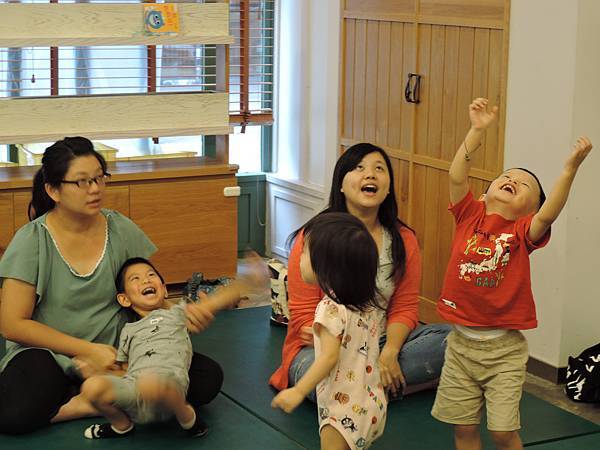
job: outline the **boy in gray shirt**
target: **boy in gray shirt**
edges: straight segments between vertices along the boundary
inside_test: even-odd
[[[167,301],[167,290],[162,277],[149,261],[142,258],[131,258],[124,263],[117,277],[117,301],[137,314],[139,320],[126,324],[121,333],[116,361],[125,372],[123,377],[108,375],[91,376],[82,384],[81,393],[110,422],[91,426],[84,431],[85,437],[92,439],[124,436],[132,431],[135,423],[141,424],[168,420],[174,415],[181,426],[192,437],[203,437],[209,429],[186,399],[189,380],[188,373],[192,356],[192,346],[186,326],[185,303],[173,304]],[[252,290],[263,281],[257,264],[252,275],[234,282],[212,294],[206,304],[212,312],[234,305],[245,291]]]

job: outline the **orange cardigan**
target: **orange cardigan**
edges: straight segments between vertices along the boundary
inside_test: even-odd
[[[303,282],[300,272],[300,257],[303,246],[303,234],[301,231],[296,238],[291,250],[288,261],[288,294],[290,317],[286,338],[282,350],[282,365],[272,374],[269,383],[279,391],[288,387],[288,373],[293,360],[304,345],[300,338],[300,331],[303,327],[312,326],[316,307],[324,295],[317,285],[310,285]],[[399,229],[406,251],[406,268],[404,276],[397,284],[388,304],[387,317],[387,324],[402,323],[412,329],[416,327],[418,320],[418,299],[421,277],[421,256],[417,240],[413,232],[404,226]]]

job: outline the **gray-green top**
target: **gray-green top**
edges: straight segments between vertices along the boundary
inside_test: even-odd
[[[115,278],[122,264],[130,257],[148,257],[156,251],[156,247],[138,226],[125,216],[115,211],[102,209],[108,225],[104,251],[95,268],[88,274],[78,274],[62,257],[46,225],[46,214],[18,229],[0,262],[0,288],[5,278],[18,279],[36,287],[37,297],[32,319],[69,335],[92,342],[117,346],[120,332],[126,321],[126,314],[116,300]],[[25,349],[22,345],[7,340],[5,357],[0,361],[0,372],[16,354]],[[64,355],[53,354],[65,372],[70,373],[74,368],[70,358]]]

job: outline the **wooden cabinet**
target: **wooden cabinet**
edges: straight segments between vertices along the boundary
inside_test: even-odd
[[[423,276],[421,290],[421,321],[436,321],[435,304],[440,292],[449,256],[454,221],[448,211],[448,171],[454,154],[469,128],[468,105],[474,97],[488,97],[491,103],[500,106],[500,122],[487,131],[482,147],[475,153],[470,185],[477,196],[503,168],[503,140],[508,49],[509,0],[344,0],[343,5],[342,42],[342,80],[340,88],[340,118],[341,144],[346,147],[358,142],[367,141],[384,148],[392,159],[401,219],[414,229],[420,242],[423,258]],[[411,104],[404,97],[409,73],[420,75],[420,102]]]
[[[194,271],[200,271],[210,278],[226,275],[231,276],[235,274],[237,265],[237,197],[224,197],[223,188],[237,185],[236,176],[237,166],[213,162],[204,158],[182,158],[170,160],[136,161],[109,163],[109,171],[113,176],[107,188],[104,207],[118,211],[128,216],[141,227],[160,250],[152,258],[168,283],[181,283],[186,281]],[[31,181],[35,172],[40,167],[18,167],[3,170],[0,174],[0,254],[4,251],[15,231],[27,222],[27,209],[31,196],[30,191]]]
[[[235,259],[237,255],[237,197],[223,197],[223,188],[236,184],[235,177],[215,176],[178,181],[172,180],[155,180],[130,184],[130,216],[150,237],[160,247],[155,261],[168,279],[182,281],[189,277],[192,271],[201,271],[208,277],[235,274]]]
[[[14,216],[13,197],[10,193],[0,193],[0,252],[3,252],[10,241],[14,230],[13,225]]]

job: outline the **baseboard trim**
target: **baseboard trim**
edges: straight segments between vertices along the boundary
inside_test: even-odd
[[[530,357],[527,364],[527,372],[552,382],[556,384],[564,384],[566,379],[566,375],[567,367],[555,367],[547,363],[538,360],[532,357]]]

